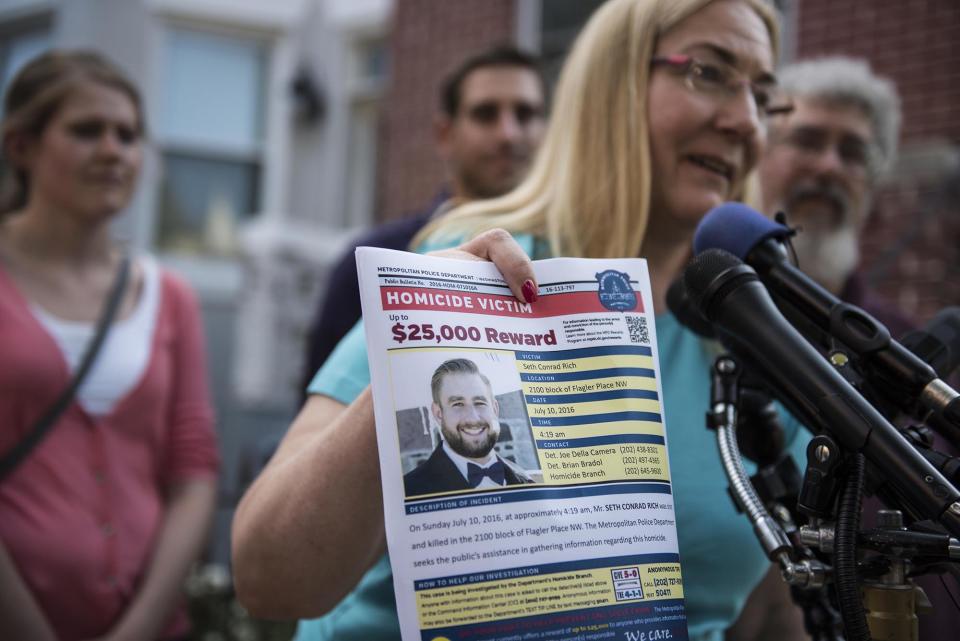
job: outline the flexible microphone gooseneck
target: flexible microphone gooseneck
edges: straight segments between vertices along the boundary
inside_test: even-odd
[[[884,472],[885,479],[909,511],[921,518],[938,520],[954,537],[960,537],[960,493],[900,435],[898,431],[843,378],[824,359],[780,313],[754,270],[726,251],[713,249],[701,252],[686,269],[683,277],[687,292],[703,315],[728,339],[733,352],[761,370],[775,389],[817,427],[832,434],[847,450],[862,452],[871,463]]]
[[[792,233],[788,228],[773,221],[742,203],[725,203],[708,212],[697,228],[694,239],[694,249],[697,254],[713,248],[726,250],[752,266],[777,301],[786,303],[786,312],[799,327],[811,323],[820,331],[838,340],[858,356],[871,382],[902,409],[912,413],[920,408],[943,417],[953,428],[948,436],[955,442],[960,442],[960,395],[941,380],[933,367],[890,337],[888,330],[879,322],[860,308],[840,300],[789,262],[782,241]],[[788,312],[796,310],[802,318],[796,319]]]

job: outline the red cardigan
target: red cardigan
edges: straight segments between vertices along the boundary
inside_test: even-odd
[[[218,464],[213,415],[207,384],[206,357],[198,305],[187,284],[161,271],[160,301],[149,363],[138,384],[103,418],[90,417],[76,401],[65,411],[54,428],[9,477],[0,483],[0,539],[61,640],[82,639],[105,634],[128,606],[148,566],[163,515],[165,489],[173,480],[215,477]],[[25,299],[7,274],[0,269],[0,453],[6,453],[21,440],[71,379],[58,346],[32,314]],[[182,607],[163,636],[184,635],[188,626]]]

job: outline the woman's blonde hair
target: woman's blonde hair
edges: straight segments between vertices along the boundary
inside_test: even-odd
[[[580,33],[561,71],[545,138],[526,179],[512,191],[498,198],[465,204],[421,231],[413,245],[431,236],[437,240],[474,235],[499,226],[513,233],[530,233],[548,240],[553,255],[588,257],[639,256],[649,218],[651,173],[646,91],[652,58],[658,37],[714,0],[610,0],[597,10]],[[774,13],[763,0],[745,0],[761,18],[769,31],[775,55],[778,49],[778,30]]]
[[[0,124],[0,215],[25,206],[29,188],[29,176],[21,169],[12,166],[7,157],[7,147],[13,135],[24,134],[32,138],[39,138],[53,117],[72,94],[80,88],[92,85],[103,85],[120,91],[128,96],[134,106],[141,134],[145,126],[141,98],[137,88],[121,69],[110,60],[96,52],[88,50],[52,50],[38,56],[26,64],[11,81],[4,100],[3,118]]]

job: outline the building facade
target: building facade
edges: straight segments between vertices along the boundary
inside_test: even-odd
[[[374,220],[377,132],[386,69],[385,45],[392,0],[93,0],[0,0],[0,88],[26,60],[50,47],[97,49],[118,63],[141,89],[148,119],[145,169],[133,204],[117,223],[115,232],[137,251],[149,251],[187,278],[199,293],[204,316],[223,461],[222,496],[213,556],[222,561],[229,555],[227,529],[232,507],[269,445],[288,425],[298,403],[302,341],[328,268],[351,235]]]
[[[401,216],[428,203],[445,179],[434,149],[431,129],[440,78],[462,57],[496,43],[511,42],[544,55],[548,76],[554,76],[570,43],[599,0],[47,0],[0,0],[0,87],[28,57],[48,47],[93,47],[115,59],[142,88],[148,113],[148,153],[142,182],[129,212],[118,223],[116,232],[138,250],[151,251],[195,285],[203,305],[224,460],[224,496],[214,557],[226,559],[226,525],[239,492],[296,411],[306,329],[322,293],[325,274],[352,234],[376,221]],[[878,71],[895,79],[904,98],[903,158],[876,204],[876,213],[864,239],[867,274],[872,284],[921,320],[960,299],[960,199],[960,6],[955,0],[781,0],[785,18],[785,58],[841,53],[867,57]]]

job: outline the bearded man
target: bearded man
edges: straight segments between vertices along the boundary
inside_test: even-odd
[[[790,223],[801,230],[793,240],[800,269],[841,299],[862,308],[887,327],[895,339],[914,328],[912,320],[868,288],[857,268],[860,260],[859,238],[868,219],[877,182],[892,166],[896,156],[901,116],[899,96],[893,83],[874,74],[865,62],[843,57],[828,57],[792,64],[778,73],[782,87],[794,102],[795,110],[769,120],[767,149],[758,166],[766,213],[785,212]],[[932,641],[954,639],[960,622],[954,599],[935,574],[917,578],[934,607],[931,614],[919,617],[920,638]],[[752,596],[728,638],[774,638],[777,632],[753,628],[766,607],[757,590]],[[867,524],[874,522],[876,509],[884,507],[877,498],[866,498],[862,517]],[[949,445],[935,434],[935,449],[951,452]]]
[[[901,118],[900,101],[893,83],[874,74],[865,62],[843,57],[828,57],[792,64],[778,73],[780,84],[796,105],[792,112],[770,119],[767,148],[759,166],[765,212],[785,211],[789,222],[801,229],[793,241],[801,269],[841,299],[859,306],[882,322],[897,339],[913,325],[901,312],[869,290],[857,269],[860,259],[859,238],[868,219],[877,182],[891,167],[895,159]]]
[[[405,493],[407,497],[424,494],[462,490],[495,488],[534,482],[521,469],[497,455],[494,449],[500,434],[499,407],[488,378],[480,372],[476,364],[468,359],[459,358],[446,361],[436,369],[431,379],[432,403],[431,412],[440,427],[441,441],[429,458],[404,476]]]

